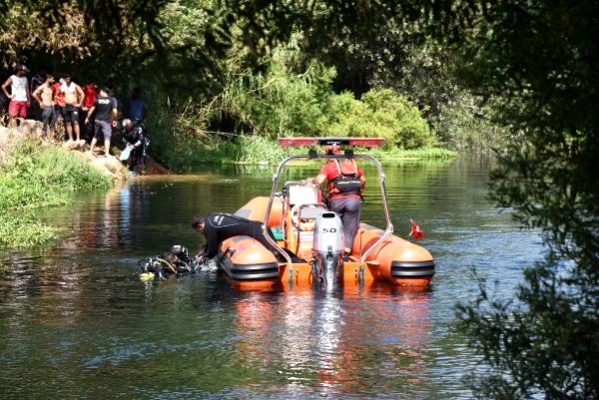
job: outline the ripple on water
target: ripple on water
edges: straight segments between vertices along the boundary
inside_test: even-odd
[[[408,218],[414,218],[423,228],[427,239],[421,243],[434,254],[437,272],[430,290],[420,293],[407,293],[385,287],[366,288],[327,295],[316,292],[262,293],[237,293],[215,270],[173,282],[143,284],[137,278],[137,259],[161,253],[177,242],[188,246],[192,252],[202,243],[188,225],[193,215],[218,210],[233,211],[252,197],[269,192],[270,176],[262,170],[224,170],[218,174],[205,173],[193,176],[145,179],[103,195],[82,196],[70,209],[52,211],[48,218],[60,224],[72,226],[72,233],[59,246],[38,256],[4,258],[0,272],[0,363],[3,367],[4,398],[37,398],[42,393],[61,393],[62,397],[147,398],[351,398],[448,399],[472,397],[461,379],[467,371],[485,371],[463,337],[455,330],[454,307],[457,301],[468,303],[476,298],[477,286],[470,273],[473,266],[483,278],[499,282],[495,294],[509,299],[522,278],[522,270],[543,255],[538,232],[519,230],[510,219],[509,210],[497,210],[487,199],[487,164],[460,161],[452,163],[411,163],[386,166],[392,219],[397,231],[404,237],[409,230]],[[367,222],[381,226],[384,220],[373,186],[369,184],[362,215]],[[365,169],[371,183],[373,169]]]

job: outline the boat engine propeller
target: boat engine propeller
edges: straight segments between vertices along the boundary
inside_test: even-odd
[[[343,226],[341,220],[337,214],[333,212],[325,212],[317,217],[315,225],[314,246],[313,244],[315,268],[314,274],[317,278],[317,282],[321,283],[328,292],[333,290],[336,284],[342,280],[342,256],[344,249],[344,243]]]

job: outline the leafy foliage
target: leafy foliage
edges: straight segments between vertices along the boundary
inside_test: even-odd
[[[256,161],[277,161],[284,152],[275,150],[276,146],[272,140],[280,136],[384,136],[387,140],[387,149],[399,148],[408,149],[434,146],[438,141],[418,109],[403,96],[399,96],[391,90],[371,90],[358,99],[348,92],[337,94],[330,87],[336,71],[314,60],[305,65],[301,61],[299,49],[293,43],[277,50],[264,73],[253,74],[250,70],[228,78],[229,83],[221,93],[198,107],[191,101],[185,106],[186,112],[173,120],[168,113],[161,111],[154,115],[152,130],[163,132],[153,144],[158,152],[158,158],[173,168],[186,162],[190,165],[201,161],[223,161],[223,155],[229,154],[231,159],[239,162]],[[265,152],[261,151],[264,146],[269,149]]]
[[[462,48],[461,78],[472,90],[502,97],[502,101],[496,104],[496,118],[510,130],[509,144],[499,155],[499,165],[493,176],[494,197],[501,206],[514,208],[516,217],[525,227],[541,228],[548,251],[545,261],[527,269],[517,297],[521,304],[511,306],[495,299],[483,288],[477,306],[462,305],[459,310],[463,328],[471,334],[473,344],[494,368],[494,373],[473,381],[484,396],[499,398],[527,398],[536,394],[550,398],[568,398],[583,399],[599,397],[599,312],[599,168],[596,159],[599,149],[599,99],[596,95],[599,75],[597,68],[599,33],[594,17],[599,11],[599,5],[592,1],[571,2],[503,1],[486,8],[482,22],[466,36],[467,42]]]
[[[404,149],[410,149],[430,146],[436,144],[436,140],[427,123],[422,116],[419,110],[404,97],[396,95],[390,88],[382,90],[372,90],[364,94],[361,100],[357,100],[349,93],[333,96],[330,101],[330,105],[327,113],[330,117],[323,129],[323,136],[381,136],[385,138],[388,148],[396,147]]]

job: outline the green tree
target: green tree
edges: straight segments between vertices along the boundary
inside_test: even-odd
[[[596,158],[599,153],[599,54],[598,3],[593,1],[507,1],[496,2],[483,11],[476,29],[469,31],[462,46],[461,78],[473,91],[500,96],[504,100],[497,105],[497,117],[511,132],[509,145],[499,156],[499,165],[492,178],[493,196],[501,206],[514,208],[516,218],[526,227],[541,229],[548,253],[545,260],[527,269],[515,303],[493,298],[492,292],[483,285],[476,305],[460,305],[458,309],[462,327],[470,334],[472,344],[494,369],[490,375],[473,377],[472,383],[481,396],[499,398],[527,398],[537,394],[550,398],[599,398],[599,165]]]

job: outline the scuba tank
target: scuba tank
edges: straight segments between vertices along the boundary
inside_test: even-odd
[[[170,251],[165,253],[158,257],[149,258],[139,260],[138,264],[140,268],[139,280],[146,281],[156,279],[160,280],[175,276],[179,277],[197,272],[201,267],[199,263],[190,258],[186,247],[179,245],[175,245],[171,247]]]

